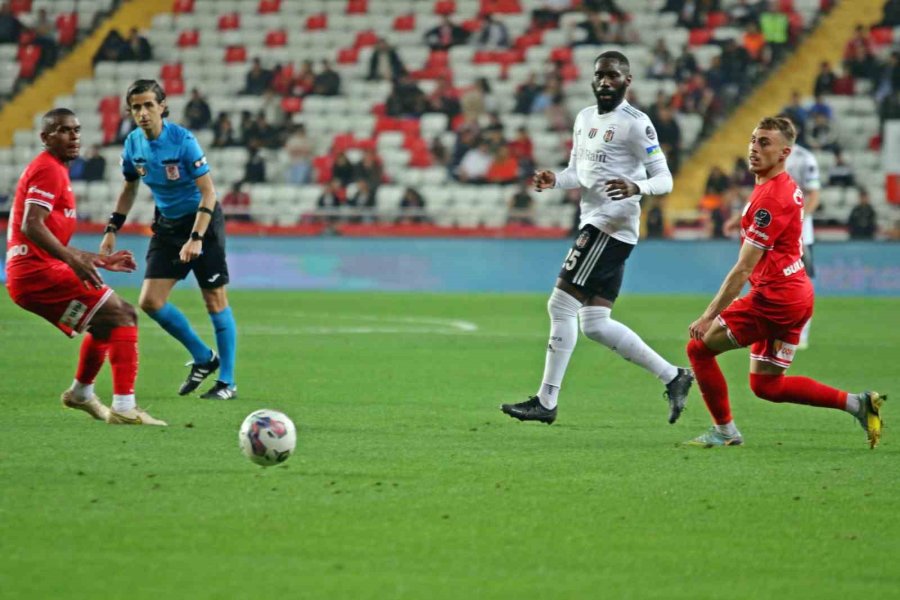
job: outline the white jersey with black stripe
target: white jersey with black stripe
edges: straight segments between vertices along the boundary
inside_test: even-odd
[[[785,169],[804,194],[810,191],[820,190],[821,186],[819,166],[815,155],[809,150],[795,143],[792,151],[785,162]],[[804,214],[802,233],[803,244],[809,245],[814,243],[813,214]]]
[[[666,175],[671,179],[665,156],[659,145],[655,128],[647,115],[624,101],[610,113],[598,114],[596,105],[585,108],[576,117],[573,129],[573,144],[568,167],[556,175],[557,187],[581,189],[581,227],[590,224],[612,237],[630,244],[636,244],[639,236],[640,204],[641,194],[619,200],[612,200],[606,196],[605,185],[607,181],[618,178],[626,178],[638,184],[640,189],[645,190],[648,176]],[[671,191],[670,181],[665,191]]]

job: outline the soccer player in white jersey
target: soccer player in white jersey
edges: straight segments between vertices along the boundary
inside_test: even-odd
[[[795,143],[793,151],[786,160],[786,170],[801,189],[804,196],[804,217],[802,231],[802,238],[805,250],[802,257],[806,272],[809,278],[813,279],[815,275],[813,260],[814,229],[813,222],[813,216],[819,205],[819,191],[821,187],[819,167],[814,154],[806,148]],[[800,335],[798,349],[806,349],[809,345],[810,318],[806,323]]]
[[[665,395],[670,405],[669,423],[675,423],[682,411],[694,377],[691,371],[671,364],[654,351],[633,330],[611,318],[611,310],[620,290],[626,261],[638,240],[641,196],[664,194],[672,190],[672,177],[650,119],[624,99],[632,78],[628,59],[621,52],[610,51],[599,55],[595,61],[592,88],[598,103],[581,111],[575,119],[572,151],[568,167],[559,173],[545,170],[535,172],[534,183],[536,190],[555,188],[581,189],[581,217],[579,234],[565,259],[548,304],[551,326],[543,377],[538,393],[522,403],[501,405],[501,410],[513,418],[550,424],[556,420],[558,392],[578,337],[579,322],[584,334],[652,373],[666,385]]]

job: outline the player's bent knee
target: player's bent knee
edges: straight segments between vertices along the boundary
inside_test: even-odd
[[[141,297],[139,300],[139,305],[140,309],[146,313],[151,314],[157,312],[165,305],[165,300],[161,301],[157,299],[149,297]]]
[[[694,339],[690,339],[686,346],[686,352],[690,360],[694,360],[704,358],[715,354],[710,350],[702,340]]]
[[[778,403],[783,401],[781,396],[781,392],[783,380],[783,375],[768,374],[750,373],[750,385],[751,389],[756,396],[767,401]]]

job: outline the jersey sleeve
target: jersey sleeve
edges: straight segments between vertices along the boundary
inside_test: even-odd
[[[802,190],[807,191],[805,190],[813,191],[821,189],[820,173],[818,163],[814,156],[810,154],[809,159],[805,163],[803,167],[803,181],[799,182]]]
[[[744,241],[765,250],[772,250],[778,237],[782,234],[788,224],[790,216],[772,196],[765,196],[752,203],[742,221],[743,227]]]
[[[26,192],[24,200],[25,204],[35,204],[52,212],[56,201],[60,198],[64,188],[65,183],[58,170],[49,165],[43,165],[32,171],[27,183]]]
[[[193,134],[187,133],[184,138],[182,144],[182,151],[181,158],[187,166],[187,171],[194,180],[208,173],[210,169],[205,155],[196,138]]]
[[[656,130],[652,123],[647,117],[639,120],[633,125],[634,129],[631,136],[632,150],[640,159],[649,171],[656,170],[651,168],[656,166],[660,162],[665,163],[666,159],[664,152],[660,146]]]
[[[132,155],[127,137],[123,147],[122,154],[120,158],[120,163],[123,175],[126,180],[130,182],[138,180],[140,176],[135,167],[132,159]]]

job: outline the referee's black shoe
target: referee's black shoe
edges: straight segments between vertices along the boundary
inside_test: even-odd
[[[202,399],[225,400],[237,399],[237,391],[236,386],[231,385],[222,381],[217,380],[211,389],[200,396]]]
[[[527,401],[515,404],[505,404],[501,405],[501,411],[509,416],[522,421],[539,421],[550,425],[556,420],[557,408],[548,409],[541,405],[538,396],[531,396]]]
[[[191,367],[190,371],[186,379],[179,389],[179,395],[187,395],[196,389],[200,384],[205,379],[219,368],[220,362],[217,354],[214,350],[212,356],[208,362],[199,364],[191,361],[185,365]]]
[[[668,420],[669,424],[674,424],[679,418],[685,407],[688,394],[694,380],[694,374],[690,369],[678,368],[676,377],[666,385],[666,389],[663,394],[668,402],[670,410]]]

